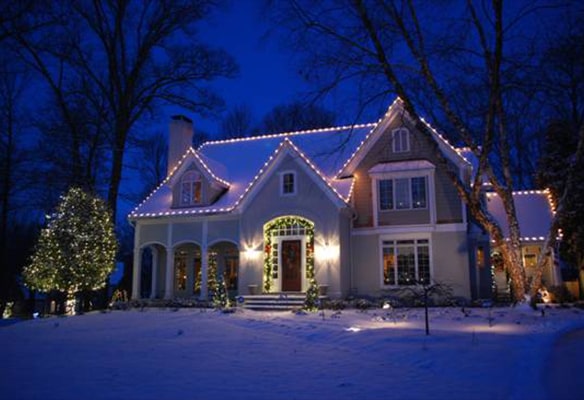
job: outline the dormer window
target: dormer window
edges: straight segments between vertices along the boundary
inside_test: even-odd
[[[194,171],[189,171],[184,174],[181,180],[181,206],[188,206],[197,205],[201,204],[202,197],[201,188],[201,176],[198,172]]]
[[[392,148],[394,153],[402,153],[410,151],[410,137],[408,128],[403,127],[396,129],[392,132]]]
[[[280,179],[281,195],[285,196],[296,195],[296,174],[292,170],[288,172],[284,172],[280,175]]]

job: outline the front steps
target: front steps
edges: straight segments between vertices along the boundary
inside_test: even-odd
[[[272,293],[274,294],[246,295],[240,297],[244,301],[240,306],[243,308],[251,310],[278,311],[297,310],[302,308],[306,297],[305,293]],[[322,301],[328,297],[325,296],[319,296],[320,300]]]

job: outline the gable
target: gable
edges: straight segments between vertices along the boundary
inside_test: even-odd
[[[223,184],[218,184],[216,180],[209,179],[209,174],[205,174],[201,166],[194,162],[192,162],[179,173],[177,173],[169,183],[172,191],[172,208],[197,207],[213,204],[216,200],[226,188]],[[196,193],[192,193],[190,186],[196,184]],[[200,197],[197,200],[189,198],[195,195]],[[191,200],[192,201],[185,201],[185,195]]]
[[[417,157],[430,158],[435,150],[428,136],[417,129],[415,122],[403,108],[401,100],[397,98],[388,109],[384,116],[371,131],[351,156],[337,173],[338,177],[350,177],[364,160],[374,154],[385,162],[412,159]],[[421,121],[437,144],[439,149],[448,160],[459,167],[470,166],[467,160],[458,153],[454,147],[447,142],[445,138],[426,122],[423,118]],[[397,152],[393,138],[393,132],[405,127],[409,132],[409,138],[410,150],[405,152]],[[387,152],[381,156],[380,151]]]
[[[236,205],[242,212],[253,203],[257,202],[268,205],[277,203],[279,207],[283,205],[309,207],[314,209],[315,205],[310,205],[311,201],[319,202],[325,199],[330,204],[336,207],[346,206],[346,202],[339,191],[290,140],[286,138],[261,170],[261,174],[257,176],[246,190],[244,195]],[[281,188],[283,173],[293,173],[296,177],[297,192],[293,195],[283,195]]]

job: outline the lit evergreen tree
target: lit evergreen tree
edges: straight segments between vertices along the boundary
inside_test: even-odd
[[[61,199],[55,213],[48,217],[48,223],[41,233],[30,263],[22,272],[26,286],[31,289],[43,292],[56,291],[62,292],[70,299],[79,292],[96,290],[104,287],[108,276],[114,268],[117,244],[110,212],[104,201],[77,188],[71,188]]]
[[[229,301],[227,287],[223,276],[221,276],[217,285],[212,293],[213,306],[217,309],[225,310],[230,308],[230,303]]]
[[[320,305],[319,292],[319,285],[314,277],[309,277],[309,285],[307,290],[305,299],[304,304],[304,309],[307,311],[314,312],[318,311]]]

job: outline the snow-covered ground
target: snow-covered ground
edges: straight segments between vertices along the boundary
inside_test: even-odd
[[[391,314],[384,310],[325,312],[324,318],[319,314],[297,315],[290,312],[265,312],[239,311],[233,314],[193,309],[152,309],[89,314],[72,317],[39,319],[0,325],[0,399],[13,399],[345,399],[537,399],[558,398],[556,388],[564,375],[549,373],[558,370],[551,351],[559,337],[571,330],[584,327],[584,311],[577,309],[548,309],[544,314],[525,308],[467,309],[468,317],[458,308],[431,308],[431,336],[424,336],[423,309],[397,310]],[[584,360],[584,344],[569,352],[575,359]]]

